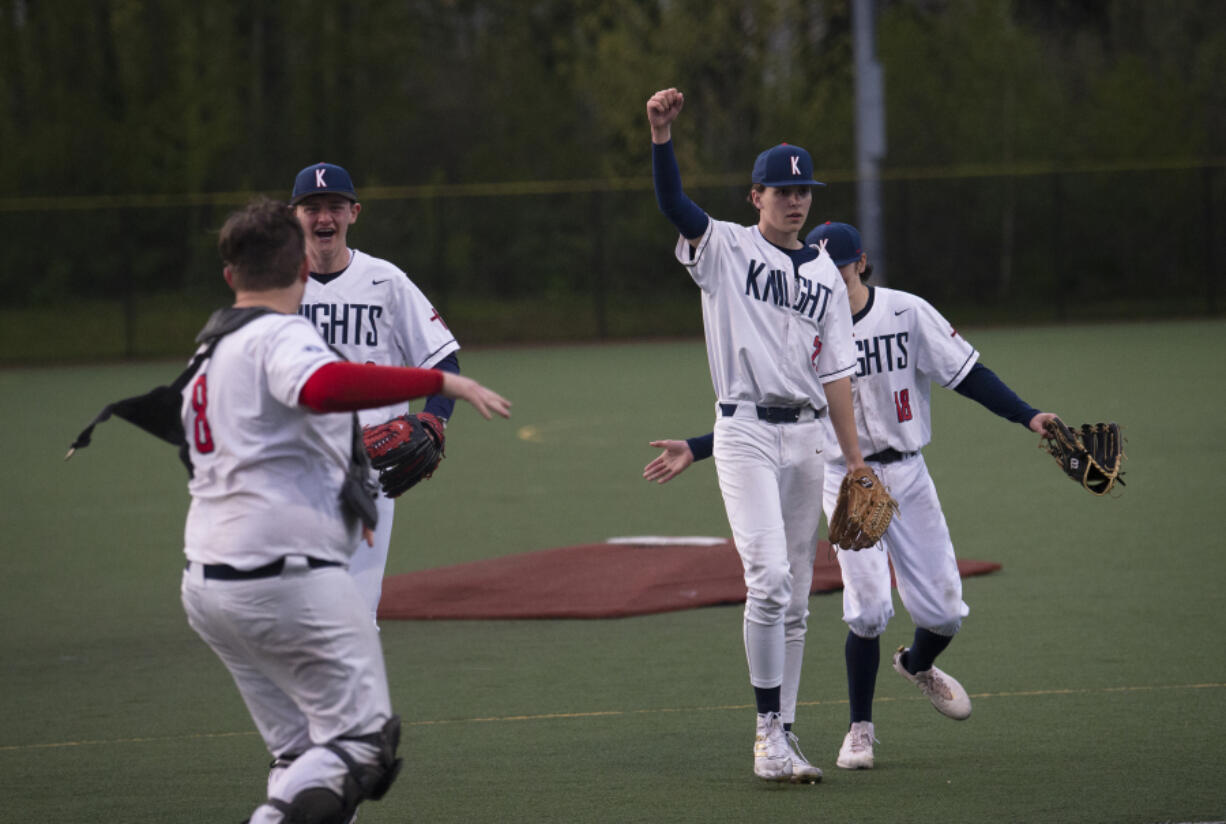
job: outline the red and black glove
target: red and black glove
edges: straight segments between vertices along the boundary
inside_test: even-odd
[[[429,412],[399,416],[379,425],[364,427],[363,440],[373,468],[379,472],[380,485],[388,498],[398,497],[421,481],[432,476],[444,455],[444,425],[440,419]]]

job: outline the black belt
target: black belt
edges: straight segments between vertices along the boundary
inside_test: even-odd
[[[802,411],[810,407],[778,407],[756,406],[757,419],[772,423],[794,423],[798,422]],[[720,403],[719,407],[723,416],[728,417],[734,416],[739,405],[732,403]],[[815,413],[815,419],[820,418],[824,415],[825,410]]]
[[[874,453],[864,458],[865,462],[874,462],[882,464],[888,464],[912,457],[918,452],[900,452],[892,448],[887,449]]]
[[[202,564],[204,578],[208,579],[225,580],[251,580],[279,576],[283,570],[286,558],[282,558],[268,564],[249,570],[241,570],[226,564]],[[308,567],[313,568],[344,566],[341,562],[324,560],[311,557],[306,557]],[[190,560],[186,566],[190,568]]]

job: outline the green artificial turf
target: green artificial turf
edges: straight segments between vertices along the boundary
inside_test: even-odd
[[[1182,822],[1226,819],[1226,664],[1217,645],[1226,629],[1225,562],[1213,517],[1222,506],[1225,322],[1208,321],[964,331],[989,365],[1026,400],[1071,422],[1117,419],[1128,437],[1124,493],[1096,499],[1065,479],[1032,435],[949,391],[935,392],[934,441],[925,452],[961,557],[1000,562],[1003,570],[964,583],[971,615],[941,662],[973,694],[974,714],[961,724],[941,717],[883,661],[876,694],[877,769],[849,774],[833,764],[847,721],[839,595],[814,596],[797,728],[804,751],[827,775],[819,786],[768,786],[751,775],[753,713],[736,606],[599,621],[384,622],[382,632],[394,702],[405,721],[405,771],[385,800],[362,807],[361,822],[735,822],[776,820],[846,822]],[[239,822],[262,797],[267,757],[225,669],[188,628],[177,599],[186,477],[171,448],[116,420],[98,427],[92,446],[64,464],[66,446],[103,404],[171,379],[183,361],[0,371],[5,466],[0,494],[5,539],[0,642],[0,822]],[[463,370],[514,399],[514,419],[487,423],[462,408],[449,427],[447,457],[435,477],[399,503],[389,574],[633,534],[728,535],[710,461],[662,487],[640,480],[652,439],[709,431],[713,402],[702,341],[464,351]],[[911,623],[901,605],[881,644],[886,652],[910,639]]]

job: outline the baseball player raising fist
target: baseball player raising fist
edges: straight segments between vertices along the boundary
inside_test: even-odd
[[[876,551],[838,551],[843,586],[844,621],[850,626],[845,651],[851,722],[836,763],[844,769],[866,769],[874,766],[872,706],[880,655],[879,638],[893,614],[890,566],[892,561],[900,597],[916,626],[912,645],[894,652],[893,667],[907,681],[917,686],[940,713],[959,720],[970,716],[971,700],[957,680],[933,665],[936,657],[949,645],[968,613],[949,531],[921,450],[931,438],[930,396],[933,383],[973,399],[999,415],[1038,433],[1055,415],[1030,408],[978,359],[979,355],[928,302],[910,293],[867,285],[872,269],[857,230],[846,223],[825,223],[808,233],[806,243],[825,248],[839,268],[853,314],[858,367],[852,382],[860,451],[906,515],[892,520]],[[711,435],[683,440],[654,441],[651,445],[664,450],[644,468],[644,478],[665,483],[711,452]],[[839,490],[839,472],[831,472],[825,479],[823,501],[827,520],[832,516]],[[830,443],[830,465],[840,466],[845,461],[838,444]]]
[[[653,176],[659,208],[681,233],[674,253],[700,289],[708,358],[716,399],[714,457],[729,524],[743,564],[748,595],[743,620],[744,641],[757,710],[753,773],[766,780],[818,781],[822,773],[802,756],[792,730],[804,648],[809,593],[821,514],[814,504],[824,475],[822,420],[828,417],[850,467],[862,466],[851,403],[850,380],[856,364],[844,284],[828,254],[805,246],[799,239],[817,185],[809,153],[797,146],[781,144],[763,151],[754,163],[749,201],[758,214],[755,224],[744,226],[712,219],[684,194],[671,140],[671,127],[685,103],[681,91],[671,88],[653,94],[646,105],[653,146]]]
[[[290,202],[306,236],[306,252],[311,271],[299,312],[310,320],[327,342],[351,361],[392,366],[431,367],[458,374],[458,343],[429,300],[404,272],[389,262],[348,247],[348,232],[363,209],[346,168],[321,162],[300,170],[295,179]],[[356,548],[349,568],[375,621],[392,533],[394,500],[381,493],[377,501],[379,520],[373,535]],[[426,400],[421,415],[443,422],[435,429],[441,433],[455,402],[437,393]],[[366,426],[380,424],[410,411],[407,402],[361,411],[360,420]]]

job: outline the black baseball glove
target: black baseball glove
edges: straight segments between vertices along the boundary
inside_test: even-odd
[[[1117,483],[1123,486],[1122,463],[1125,457],[1120,427],[1115,422],[1084,424],[1077,430],[1071,429],[1057,417],[1045,423],[1045,432],[1038,446],[1051,454],[1066,475],[1095,495],[1106,495]]]
[[[440,419],[429,413],[401,415],[379,425],[364,427],[363,440],[372,467],[378,471],[380,484],[386,496],[392,498],[398,497],[421,481],[432,476],[444,455],[444,426]]]

